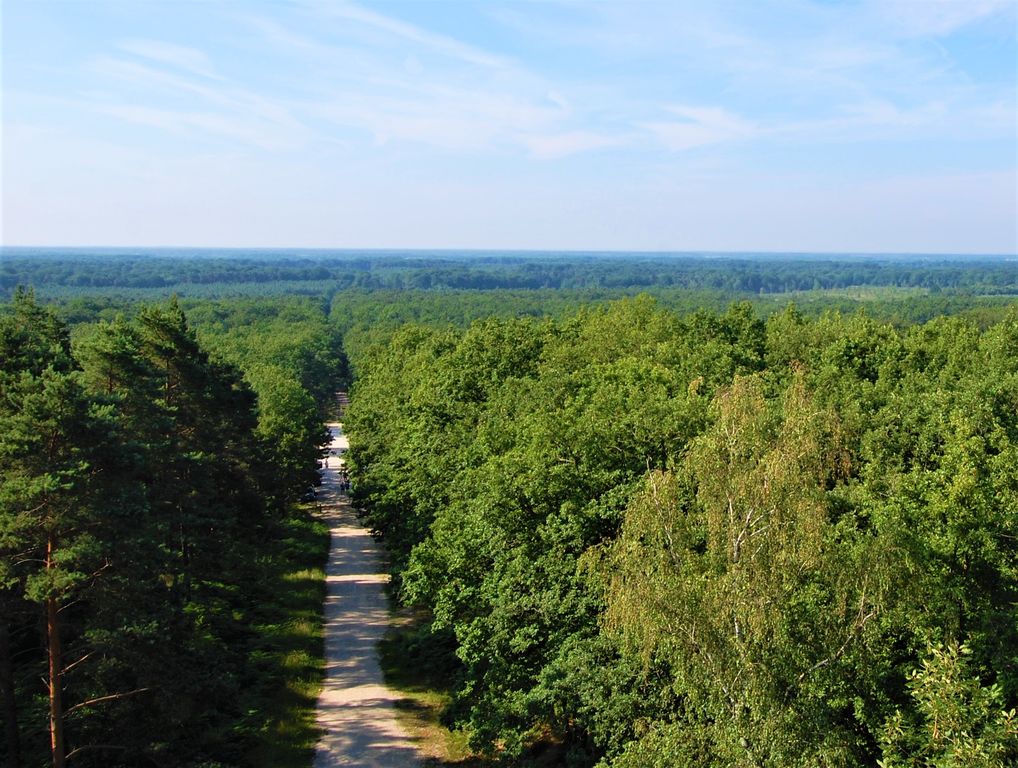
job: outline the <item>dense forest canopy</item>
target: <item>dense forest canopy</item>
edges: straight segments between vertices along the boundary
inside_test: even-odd
[[[1003,258],[693,256],[582,254],[319,253],[72,253],[5,249],[0,271],[9,300],[0,306],[0,677],[7,756],[35,765],[53,752],[54,727],[76,765],[248,766],[271,722],[269,701],[287,684],[260,628],[287,619],[272,613],[270,572],[290,556],[296,527],[311,524],[293,502],[314,482],[331,394],[350,385],[349,460],[355,503],[389,551],[395,597],[423,619],[407,651],[454,682],[447,723],[466,730],[476,750],[514,765],[541,758],[572,766],[998,766],[1018,761],[1018,270]]]
[[[420,640],[422,659],[445,653],[459,690],[448,717],[471,734],[475,746],[525,762],[534,742],[559,744],[561,763],[578,766],[856,766],[1005,765],[1018,759],[1018,308],[985,330],[966,320],[942,318],[901,331],[862,316],[807,318],[792,308],[761,322],[744,303],[721,314],[703,311],[680,317],[644,297],[551,320],[479,320],[463,331],[407,324],[380,345],[358,351],[348,424],[356,499],[390,551],[400,598],[432,616]]]

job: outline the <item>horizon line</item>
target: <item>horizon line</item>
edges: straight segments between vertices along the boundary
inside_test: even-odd
[[[881,251],[859,250],[810,250],[668,249],[633,249],[460,247],[394,247],[378,246],[362,247],[340,246],[290,246],[144,245],[66,244],[0,244],[0,251],[7,249],[25,249],[139,251],[161,251],[176,250],[249,252],[302,251],[373,254],[398,252],[413,253],[488,254],[507,254],[626,255],[630,254],[649,255],[702,255],[725,256],[755,255],[766,256],[843,256],[866,257],[895,256],[918,257],[984,257],[1011,260],[1018,258],[1018,250],[1009,252],[959,251],[915,251],[893,250]]]

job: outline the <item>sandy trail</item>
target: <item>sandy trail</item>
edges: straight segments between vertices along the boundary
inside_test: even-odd
[[[327,594],[325,602],[325,646],[326,676],[318,703],[317,722],[324,732],[315,752],[314,768],[331,768],[335,766],[359,766],[385,768],[411,768],[419,765],[419,758],[411,740],[397,723],[393,703],[399,698],[385,687],[378,659],[377,646],[389,625],[390,617],[384,586],[388,580],[376,544],[366,529],[360,525],[344,494],[339,493],[339,476],[342,459],[330,454],[319,496],[331,533],[329,561],[326,568]],[[346,449],[348,444],[339,424],[328,424],[333,436],[331,450]]]

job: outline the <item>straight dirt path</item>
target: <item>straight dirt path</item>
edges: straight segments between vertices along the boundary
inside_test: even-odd
[[[341,457],[330,453],[319,496],[324,516],[330,527],[331,534],[329,558],[326,570],[327,590],[324,621],[326,674],[317,708],[317,723],[324,733],[316,749],[313,768],[331,768],[335,766],[359,766],[385,768],[414,768],[420,764],[416,748],[397,722],[394,707],[397,697],[385,687],[378,659],[378,644],[389,626],[390,614],[384,588],[388,580],[377,545],[366,529],[361,526],[340,488]],[[349,445],[339,423],[328,424],[332,437],[331,452],[338,454]]]

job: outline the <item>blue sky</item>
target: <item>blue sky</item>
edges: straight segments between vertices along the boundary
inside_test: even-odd
[[[1016,243],[1016,81],[1018,0],[948,0],[644,2],[286,2],[5,0],[3,5],[2,242],[7,244],[579,249],[1015,253]]]

